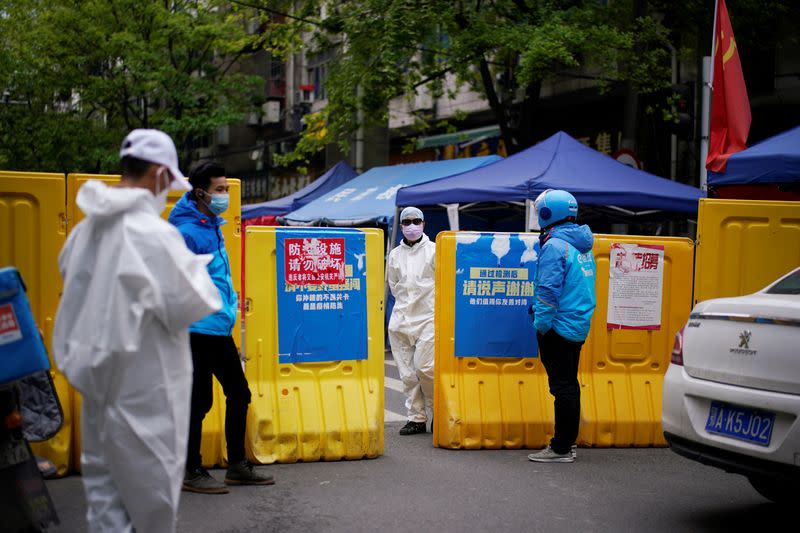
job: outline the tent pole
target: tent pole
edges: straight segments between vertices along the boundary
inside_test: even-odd
[[[401,211],[399,206],[395,206],[395,213],[393,219],[392,228],[390,234],[390,241],[386,247],[385,262],[388,258],[389,253],[394,247],[397,237],[399,218]],[[385,276],[384,293],[383,306],[385,315],[388,300],[389,286]],[[384,323],[385,321],[385,316],[384,317]]]
[[[399,217],[401,212],[400,207],[396,205],[393,219],[392,228],[390,232],[390,241],[387,246],[386,253],[386,257],[388,257],[388,253],[393,249],[397,240],[398,232]]]
[[[531,223],[532,201],[529,199],[525,199],[525,216],[524,231],[527,232],[531,231],[531,226],[530,221]]]
[[[452,231],[458,231],[460,227],[459,220],[459,203],[453,203],[451,204],[445,204],[446,211],[448,216],[449,228]]]

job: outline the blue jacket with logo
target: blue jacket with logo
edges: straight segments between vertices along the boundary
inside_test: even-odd
[[[539,241],[543,244],[539,253],[535,287],[534,310],[534,326],[539,332],[544,333],[551,329],[566,339],[577,342],[583,342],[587,337],[596,303],[595,288],[596,267],[592,253],[593,235],[589,227],[568,222],[557,226],[542,234]]]
[[[214,257],[207,267],[210,277],[218,289],[223,304],[221,310],[198,321],[190,326],[189,331],[203,334],[225,336],[231,335],[237,316],[238,298],[233,286],[229,260],[220,227],[226,222],[220,216],[206,216],[198,209],[196,201],[190,196],[192,192],[187,192],[177,203],[169,215],[169,220],[181,233],[189,249],[196,254],[210,254]]]

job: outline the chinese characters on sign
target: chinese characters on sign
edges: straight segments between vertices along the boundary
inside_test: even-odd
[[[296,363],[367,359],[365,238],[363,232],[356,230],[277,230],[276,237],[278,276],[278,343],[280,363]]]
[[[664,247],[660,245],[643,245],[614,243],[611,248],[609,273],[608,311],[607,328],[612,329],[627,329],[660,330],[661,318],[663,287]]]
[[[524,306],[528,305],[527,297],[533,297],[534,287],[532,280],[527,282],[528,270],[523,268],[474,268],[470,269],[470,279],[462,279],[462,296],[470,296],[469,305],[488,305],[497,306],[520,305]]]
[[[527,310],[531,303],[534,293],[534,279],[538,245],[537,235],[517,234],[475,234],[459,233],[456,251],[455,356],[463,357],[535,357],[537,353],[535,337]]]
[[[290,238],[285,240],[285,280],[287,284],[305,285],[314,284],[345,284],[344,238],[321,238],[299,239]]]

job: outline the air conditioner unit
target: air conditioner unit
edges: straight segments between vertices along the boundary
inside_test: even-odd
[[[314,85],[301,85],[299,90],[295,91],[295,101],[300,104],[313,104],[315,97]]]
[[[274,124],[280,122],[280,101],[267,101],[262,107],[263,114],[262,117],[262,124]]]
[[[247,119],[246,121],[247,125],[253,126],[256,125],[260,125],[261,121],[261,118],[259,113],[255,112],[252,112],[248,114]]]

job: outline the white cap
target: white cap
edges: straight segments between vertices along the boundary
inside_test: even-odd
[[[408,219],[413,219],[418,218],[424,220],[424,216],[421,210],[415,207],[406,207],[401,211],[400,221]]]
[[[174,190],[189,190],[193,188],[178,167],[178,161],[177,152],[173,140],[165,132],[154,129],[135,129],[128,134],[122,143],[120,151],[120,158],[127,156],[165,166],[174,178],[169,187]]]

